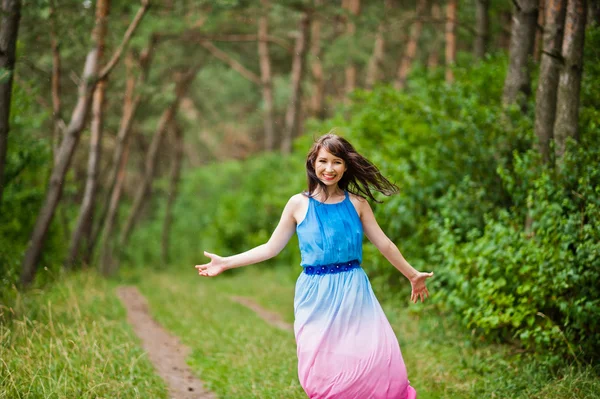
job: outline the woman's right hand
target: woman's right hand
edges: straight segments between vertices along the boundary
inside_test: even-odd
[[[227,269],[225,263],[224,258],[214,254],[204,251],[204,255],[210,258],[212,260],[208,263],[204,264],[195,266],[200,276],[211,277],[216,276],[221,273]]]

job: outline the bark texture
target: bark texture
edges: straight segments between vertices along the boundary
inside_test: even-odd
[[[505,81],[503,95],[503,102],[506,104],[512,104],[516,102],[520,93],[526,98],[531,94],[531,80],[529,62],[533,53],[538,12],[538,0],[514,0],[515,8],[512,20],[511,39],[509,53],[509,65],[507,75]],[[525,108],[525,103],[523,100],[520,105]]]
[[[440,51],[441,45],[441,41],[438,35],[434,35],[434,38],[431,44],[428,57],[427,64],[428,69],[432,69],[436,68],[439,64]],[[435,21],[440,21],[442,18],[442,13],[440,5],[438,0],[432,0],[431,5],[431,18]]]
[[[398,68],[397,75],[394,84],[395,88],[399,90],[406,88],[406,80],[416,54],[418,42],[421,34],[423,25],[422,16],[427,4],[426,0],[417,0],[415,16],[415,19],[411,27],[411,29],[408,42],[405,49],[402,59]]]
[[[98,51],[96,39],[92,34],[92,48],[87,55],[86,60],[78,89],[78,98],[60,146],[57,161],[52,170],[49,184],[44,202],[36,220],[30,241],[23,260],[21,276],[21,285],[28,286],[33,280],[39,259],[49,226],[52,220],[63,191],[63,182],[71,161],[73,153],[78,143],[81,132],[84,128],[98,76],[107,77],[120,58],[121,51],[127,44],[140,22],[148,7],[147,0],[143,0],[142,5],[128,29],[119,47],[106,67],[98,74]]]
[[[0,79],[0,205],[1,207],[4,188],[4,174],[8,142],[9,126],[11,106],[11,97],[14,69],[16,58],[16,44],[21,14],[21,0],[2,0],[2,14],[0,18],[0,75],[2,79]]]
[[[49,1],[50,40],[52,57],[52,67],[51,90],[52,97],[53,119],[52,145],[53,159],[56,165],[59,145],[64,127],[64,122],[62,118],[61,95],[61,87],[60,83],[61,73],[61,61],[58,36],[56,28],[55,6],[53,1]]]
[[[305,71],[306,56],[310,38],[311,15],[307,12],[303,12],[299,24],[299,33],[296,42],[292,64],[291,81],[292,86],[291,90],[291,94],[285,117],[285,123],[281,145],[281,153],[286,154],[291,153],[292,147],[292,140],[298,133],[300,118],[302,90],[302,82]]]
[[[476,58],[483,58],[487,51],[489,40],[489,31],[490,25],[489,12],[490,0],[476,0],[476,35],[474,45],[474,54]]]
[[[545,16],[546,2],[550,0],[539,0],[538,11],[538,18],[535,38],[533,56],[535,62],[538,63],[540,62],[544,44],[543,44],[545,28]]]
[[[352,41],[355,34],[356,28],[353,18],[359,14],[360,10],[360,0],[346,0],[343,4],[348,11],[352,16],[347,22],[346,29],[346,33],[349,38],[349,42]],[[356,66],[354,61],[350,59],[345,69],[345,93],[347,97],[355,89],[356,85]],[[349,48],[349,55],[351,50]]]
[[[88,161],[86,184],[78,218],[72,234],[68,256],[65,262],[65,266],[69,268],[78,260],[80,249],[80,245],[82,241],[89,244],[93,222],[95,198],[96,194],[101,152],[101,141],[103,126],[103,112],[106,84],[106,79],[102,79],[96,84],[93,96],[92,105],[92,117],[90,133],[90,145]],[[95,32],[94,33],[98,51],[97,53],[98,63],[102,62],[105,50],[105,41],[108,24],[108,17],[110,10],[111,0],[102,0],[97,3],[96,12]]]
[[[563,38],[566,4],[566,0],[548,0],[545,9],[545,21],[543,41],[543,50],[541,59],[540,74],[536,96],[535,131],[538,140],[537,147],[542,156],[544,162],[549,162],[551,157],[550,150],[550,142],[553,137],[554,122],[556,115],[556,102],[559,73],[562,58],[561,53],[561,45]]]
[[[172,222],[172,210],[178,194],[178,189],[180,178],[184,146],[182,130],[176,123],[172,123],[171,129],[174,143],[173,152],[173,158],[170,175],[167,204],[163,226],[161,245],[161,254],[163,265],[168,264],[169,260],[170,229]]]
[[[267,37],[268,37],[268,18],[269,0],[261,0],[261,5],[263,8],[263,15],[259,18],[258,29],[258,48],[261,77],[261,82],[263,95],[264,109],[264,149],[270,151],[274,149],[275,139],[273,109],[273,93],[272,84],[271,63],[269,53]]]
[[[456,36],[457,14],[457,8],[458,0],[448,0],[446,10],[447,14],[447,18],[445,30],[446,43],[445,54],[445,63],[446,67],[445,72],[445,79],[447,83],[451,83],[454,81],[454,77],[452,69],[454,65],[456,57]]]
[[[111,236],[117,209],[121,196],[122,180],[125,174],[124,169],[126,165],[122,160],[128,152],[129,140],[132,124],[141,99],[141,94],[135,94],[135,90],[144,85],[147,79],[152,58],[157,39],[153,34],[148,45],[142,52],[139,59],[140,73],[136,80],[132,72],[134,63],[132,53],[126,58],[127,78],[123,104],[123,112],[117,136],[117,142],[115,147],[107,184],[108,199],[100,215],[99,222],[93,232],[86,255],[87,259],[91,258],[94,247],[97,243],[98,235],[102,232],[101,240],[102,244],[101,259],[105,259],[104,253],[106,253],[107,238]]]
[[[326,115],[325,102],[325,85],[323,65],[321,59],[322,55],[321,42],[321,28],[322,22],[319,16],[315,16],[311,26],[311,42],[310,46],[311,64],[311,68],[313,80],[313,91],[311,99],[311,104],[312,114],[319,119],[324,119]],[[322,0],[315,0],[314,5],[318,7],[322,6],[323,2]]]
[[[193,66],[190,69],[176,77],[175,99],[173,101],[162,114],[152,140],[145,162],[144,176],[138,186],[134,199],[133,204],[120,237],[119,244],[122,248],[126,245],[135,224],[143,203],[147,198],[150,191],[162,139],[178,110],[181,99],[185,95],[197,73],[199,66]]]
[[[564,60],[560,73],[557,96],[557,114],[554,127],[555,147],[556,158],[560,160],[565,152],[567,139],[571,138],[578,141],[579,102],[583,64],[583,55],[587,7],[586,0],[569,0],[567,5],[564,34],[562,46],[562,56]]]

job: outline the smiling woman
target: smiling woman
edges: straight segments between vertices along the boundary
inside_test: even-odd
[[[317,140],[308,154],[306,162],[308,191],[292,196],[284,210],[280,222],[267,243],[240,254],[224,257],[205,252],[210,262],[196,267],[201,276],[212,277],[226,270],[260,262],[275,256],[283,249],[295,231],[299,240],[303,271],[297,280],[294,304],[295,321],[294,328],[297,346],[299,380],[308,396],[315,399],[413,399],[417,394],[409,383],[405,366],[397,339],[374,293],[362,266],[362,243],[364,234],[398,270],[409,279],[412,286],[411,301],[425,300],[429,294],[424,282],[434,273],[423,273],[414,269],[380,228],[366,199],[375,200],[372,190],[388,195],[396,193],[399,189],[384,177],[375,165],[358,153],[348,141],[334,134],[327,134]]]

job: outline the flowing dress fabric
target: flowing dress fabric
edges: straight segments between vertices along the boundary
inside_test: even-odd
[[[310,399],[416,399],[416,392],[409,384],[405,367],[397,339],[382,309],[373,292],[368,278],[361,267],[350,267],[347,271],[319,274],[302,273],[297,280],[294,303],[295,317],[294,327],[297,346],[299,381]],[[363,227],[358,215],[346,192],[344,201],[334,204],[324,204],[310,197],[306,217],[297,227],[303,268],[362,260]]]

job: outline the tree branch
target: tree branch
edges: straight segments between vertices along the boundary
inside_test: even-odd
[[[99,72],[98,80],[104,79],[111,71],[119,60],[125,47],[126,47],[146,12],[149,7],[149,0],[141,0],[141,6],[131,23],[124,35],[122,41],[105,67]]]
[[[214,56],[218,59],[226,63],[233,69],[249,80],[259,85],[263,84],[262,83],[260,77],[249,70],[236,60],[223,51],[219,49],[210,42],[204,40],[200,40],[200,44],[210,52]]]

